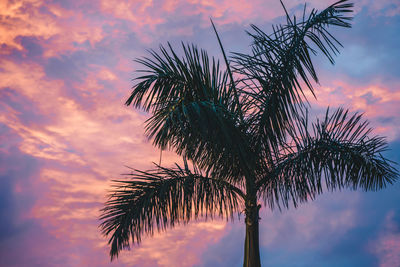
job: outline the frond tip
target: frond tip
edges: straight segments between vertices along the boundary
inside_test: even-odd
[[[119,251],[130,247],[130,240],[134,243],[140,243],[143,234],[153,235],[154,227],[159,231],[174,227],[175,224],[186,223],[201,216],[210,217],[219,216],[232,219],[235,212],[239,211],[243,198],[243,191],[224,181],[204,176],[197,172],[191,172],[188,168],[183,169],[178,166],[174,168],[165,168],[157,165],[156,169],[144,172],[136,170],[129,176],[133,179],[125,181],[115,181],[114,188],[105,206],[102,210],[101,225],[102,233],[107,236],[111,234],[109,241],[111,245],[110,254],[112,259],[118,256]]]

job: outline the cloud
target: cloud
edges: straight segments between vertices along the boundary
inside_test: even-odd
[[[67,51],[76,51],[83,48],[89,49],[110,35],[119,36],[134,32],[141,42],[149,43],[155,41],[155,37],[164,35],[164,26],[170,25],[175,21],[187,21],[186,25],[176,23],[173,30],[168,31],[176,34],[188,34],[193,35],[195,29],[199,24],[201,28],[210,28],[209,18],[213,17],[218,25],[258,23],[265,23],[282,16],[282,7],[278,1],[269,2],[267,7],[265,2],[257,0],[251,2],[239,0],[231,1],[222,0],[204,1],[179,1],[171,0],[156,2],[151,0],[145,1],[93,1],[89,3],[84,1],[75,1],[68,4],[64,1],[48,1],[23,0],[19,1],[3,1],[0,10],[0,32],[2,32],[0,42],[3,46],[2,52],[8,54],[14,49],[25,50],[27,45],[22,39],[27,37],[39,39],[46,57],[54,57]],[[367,0],[356,5],[357,10],[369,10],[369,12],[383,16],[394,17],[399,7],[396,1],[380,1],[379,4]],[[304,1],[297,0],[286,3],[288,9],[300,11]],[[332,1],[312,1],[309,6],[321,9],[327,6]]]
[[[122,104],[130,92],[132,73],[138,66],[130,60],[145,55],[145,49],[157,47],[158,42],[178,44],[180,40],[197,43],[214,55],[219,55],[219,49],[208,18],[213,18],[228,51],[242,51],[248,49],[249,40],[243,31],[251,22],[269,31],[271,22],[281,22],[283,13],[279,1],[205,1],[201,0],[181,1],[51,1],[25,0],[21,1],[1,1],[0,6],[0,213],[0,266],[110,266],[107,241],[99,232],[97,219],[112,178],[123,179],[119,174],[127,171],[124,165],[147,170],[153,161],[158,162],[160,154],[144,135],[144,123],[149,115]],[[396,263],[398,232],[389,226],[398,222],[398,185],[381,192],[368,194],[348,192],[323,195],[315,202],[282,213],[263,210],[261,224],[262,261],[269,265],[290,266],[294,261],[300,266],[320,266],[322,262],[332,266],[348,266]],[[317,69],[321,69],[321,86],[317,90],[316,114],[326,106],[342,106],[364,112],[378,133],[389,136],[393,150],[388,152],[389,158],[399,161],[398,145],[399,131],[399,77],[397,57],[398,2],[394,1],[365,1],[356,4],[354,29],[338,33],[345,46],[334,69],[317,60]],[[122,253],[113,266],[174,266],[240,266],[243,257],[244,225],[242,220],[231,223],[201,220],[144,239],[142,244]],[[180,159],[172,152],[163,151],[163,164],[170,165]],[[289,12],[302,12],[302,0],[287,2]],[[309,5],[321,9],[333,1],[312,1]]]
[[[385,219],[384,224],[380,233],[378,239],[370,243],[370,251],[378,257],[380,267],[399,266],[400,264],[400,222],[399,217],[400,215],[398,210],[394,211],[392,210],[387,213]]]
[[[54,56],[62,51],[75,50],[74,43],[81,44],[87,41],[92,45],[99,41],[103,38],[102,29],[93,23],[80,13],[65,9],[55,4],[32,0],[26,0],[22,1],[3,1],[0,7],[0,32],[2,32],[0,42],[5,49],[4,52],[9,53],[12,49],[23,50],[24,48],[21,37],[34,37],[42,41],[42,44],[45,49],[45,56],[49,57]]]

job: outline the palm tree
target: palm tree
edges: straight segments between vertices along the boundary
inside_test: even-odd
[[[165,167],[155,164],[154,169],[146,171],[133,170],[129,180],[116,181],[112,194],[102,210],[101,227],[104,235],[110,236],[111,259],[115,258],[122,249],[129,248],[130,243],[139,243],[144,235],[152,235],[155,228],[159,231],[203,217],[213,218],[219,216],[230,219],[244,210],[246,229],[243,266],[260,266],[259,242],[259,210],[262,203],[271,209],[294,206],[313,199],[325,189],[331,191],[344,188],[371,190],[376,190],[394,182],[399,175],[391,162],[380,154],[388,147],[385,138],[370,135],[371,130],[359,114],[352,114],[341,108],[334,111],[327,110],[325,117],[311,124],[308,121],[306,90],[314,95],[313,81],[319,83],[310,55],[320,50],[332,64],[341,44],[329,32],[331,26],[349,28],[353,4],[342,0],[319,12],[313,9],[307,16],[305,10],[302,18],[290,17],[285,8],[287,24],[273,27],[273,33],[269,35],[253,25],[249,34],[253,40],[251,54],[233,53],[229,62],[214,26],[226,66],[226,70],[221,70],[219,62],[195,46],[182,44],[183,56],[178,56],[169,43],[167,48],[160,46],[160,52],[150,51],[151,56],[136,60],[145,67],[126,103],[152,113],[147,121],[146,134],[160,150],[171,149],[183,158],[183,166]]]

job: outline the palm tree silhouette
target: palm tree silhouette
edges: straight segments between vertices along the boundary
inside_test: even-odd
[[[132,243],[139,243],[144,234],[151,235],[155,229],[160,231],[204,216],[212,218],[219,216],[233,219],[234,215],[244,210],[246,230],[243,267],[260,267],[259,240],[259,202],[272,209],[293,206],[313,199],[325,189],[330,191],[343,188],[376,190],[394,182],[399,176],[391,161],[380,155],[387,147],[385,138],[377,136],[369,136],[371,130],[359,114],[350,115],[348,111],[341,108],[334,111],[327,110],[325,117],[312,124],[308,124],[306,90],[314,95],[313,81],[319,83],[310,55],[320,50],[333,65],[340,44],[329,31],[331,26],[349,28],[353,4],[342,0],[319,12],[313,9],[307,16],[304,8],[303,18],[290,17],[285,8],[287,24],[273,27],[273,33],[268,35],[253,24],[249,34],[253,40],[250,54],[233,53],[228,61],[217,32],[213,24],[227,69],[222,71],[217,60],[209,58],[206,51],[198,50],[196,46],[183,44],[183,57],[178,56],[169,43],[167,48],[160,46],[160,52],[150,51],[151,57],[136,60],[146,68],[143,75],[139,77],[126,104],[151,112],[151,117],[147,120],[146,133],[159,149],[172,149],[183,158],[183,165],[170,168],[155,164],[154,169],[146,171],[134,170],[128,175],[133,179],[117,181],[108,201],[102,210],[101,227],[103,234],[109,236],[111,260]]]

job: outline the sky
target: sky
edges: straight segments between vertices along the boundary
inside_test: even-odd
[[[170,43],[178,49],[181,41],[196,44],[218,58],[222,58],[209,20],[212,16],[227,52],[247,52],[251,40],[245,33],[251,23],[270,33],[272,24],[282,22],[283,10],[278,0],[164,0],[129,1],[125,0],[1,0],[0,6],[0,266],[241,266],[243,258],[244,227],[243,216],[233,222],[199,220],[143,239],[141,244],[121,253],[117,260],[110,262],[107,241],[98,228],[100,212],[113,179],[121,179],[128,166],[146,170],[159,159],[159,153],[143,133],[148,114],[123,105],[129,95],[137,66],[133,59],[147,55],[147,49],[158,49],[159,44]],[[316,200],[282,212],[263,208],[260,217],[260,245],[262,266],[400,266],[400,182],[377,192],[345,191],[321,194]],[[384,155],[400,164],[400,34],[400,2],[396,0],[361,0],[356,2],[352,29],[331,29],[344,46],[333,67],[321,56],[313,58],[321,81],[316,87],[317,100],[310,99],[314,114],[321,114],[326,107],[344,107],[353,112],[363,112],[376,134],[386,136],[390,149]],[[303,9],[304,0],[285,0],[286,7],[292,15]],[[307,1],[307,6],[322,10],[334,1]],[[163,152],[163,164],[169,166],[177,159],[173,152]]]

